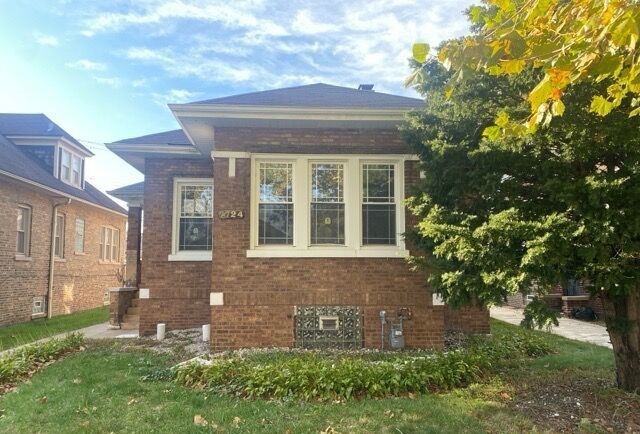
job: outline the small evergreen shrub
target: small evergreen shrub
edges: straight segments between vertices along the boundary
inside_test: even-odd
[[[549,345],[540,337],[528,332],[518,332],[497,336],[472,339],[464,349],[446,352],[366,352],[281,350],[249,352],[230,352],[203,362],[190,362],[175,369],[175,380],[183,385],[212,389],[218,392],[240,397],[315,400],[329,400],[357,398],[370,398],[442,391],[465,386],[489,374],[505,361],[540,356],[551,352]]]
[[[67,353],[80,348],[84,340],[83,334],[71,333],[60,339],[54,338],[42,343],[31,344],[6,353],[0,357],[0,384],[12,382],[28,374],[41,365],[56,359]]]

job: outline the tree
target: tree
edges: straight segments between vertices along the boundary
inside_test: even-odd
[[[529,112],[529,106],[523,95],[545,72],[528,69],[517,75],[493,75],[480,73],[461,83],[449,98],[443,92],[451,76],[437,61],[431,59],[419,67],[424,78],[421,90],[427,102],[426,110],[411,115],[404,131],[405,138],[419,154],[426,177],[408,204],[418,218],[418,224],[407,235],[424,253],[413,260],[418,268],[425,270],[432,288],[449,304],[456,306],[478,303],[484,305],[503,302],[506,295],[533,290],[540,297],[553,286],[570,278],[585,278],[591,284],[587,289],[595,296],[602,297],[606,312],[606,325],[614,348],[618,385],[627,390],[640,390],[640,149],[640,117],[629,118],[630,98],[626,98],[604,118],[588,111],[588,102],[610,84],[585,82],[571,86],[565,93],[566,110],[562,118],[551,119],[548,127],[526,136],[488,138],[482,131],[503,114],[515,118]]]
[[[603,86],[587,100],[580,102],[593,112],[603,116],[620,106],[627,96],[626,113],[632,116],[640,114],[640,54],[637,49],[640,32],[640,4],[635,0],[484,0],[485,6],[471,6],[468,14],[476,32],[464,38],[450,41],[442,46],[437,55],[442,64],[453,72],[448,83],[447,92],[453,92],[460,83],[479,72],[495,75],[515,75],[530,67],[540,68],[544,73],[530,85],[528,95],[530,109],[524,118],[513,120],[500,113],[495,122],[497,127],[487,134],[518,135],[534,131],[539,124],[547,125],[553,116],[562,116],[564,109],[564,96],[570,86],[585,81],[607,81],[608,86]],[[421,63],[427,59],[428,46],[417,43],[414,47],[414,58]],[[413,84],[419,83],[419,73],[414,77]]]

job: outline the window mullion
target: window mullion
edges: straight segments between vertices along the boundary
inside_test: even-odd
[[[294,165],[293,170],[294,226],[294,238],[293,247],[301,249],[308,249],[310,242],[309,224],[310,212],[310,196],[307,191],[310,187],[310,165],[306,157],[298,157]]]
[[[345,241],[346,246],[355,249],[360,247],[361,220],[360,188],[361,182],[359,165],[359,161],[354,158],[350,158],[346,165],[344,185],[345,185]]]

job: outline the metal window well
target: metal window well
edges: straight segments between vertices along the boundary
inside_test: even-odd
[[[363,347],[362,334],[362,317],[361,308],[356,306],[314,306],[304,305],[295,307],[295,342],[297,347],[314,349],[319,348],[334,348],[357,349]]]

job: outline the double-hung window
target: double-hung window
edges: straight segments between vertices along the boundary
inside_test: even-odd
[[[74,155],[73,157],[72,155],[71,180],[72,184],[76,186],[80,186],[81,182],[81,171],[82,161],[80,157]]]
[[[106,226],[101,227],[100,255],[99,257],[101,261],[112,263],[116,263],[119,261],[120,241],[120,234],[119,229]]]
[[[85,220],[83,219],[77,218],[75,222],[75,241],[74,250],[76,254],[83,254],[84,252],[85,225]]]
[[[293,164],[284,162],[259,162],[259,194],[258,217],[258,245],[293,245],[294,210],[293,187]]]
[[[31,221],[31,208],[27,206],[19,206],[17,210],[17,233],[16,254],[23,256],[30,256],[30,243]]]
[[[77,187],[82,187],[82,171],[83,159],[77,155],[64,148],[60,148],[60,171],[59,178],[63,181]]]
[[[372,245],[396,245],[396,210],[395,185],[395,165],[391,164],[367,163],[362,165],[362,242],[363,246]]]
[[[173,241],[172,253],[168,259],[173,260],[211,260],[212,247],[213,213],[213,179],[207,179],[175,178],[174,183]]]
[[[58,213],[56,216],[55,232],[54,239],[54,253],[55,257],[60,258],[64,258],[65,229],[65,215]]]
[[[344,163],[311,163],[311,189],[310,212],[310,245],[345,245],[345,208],[344,185]]]

